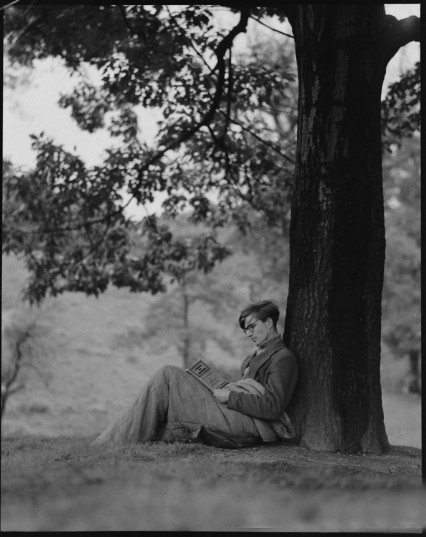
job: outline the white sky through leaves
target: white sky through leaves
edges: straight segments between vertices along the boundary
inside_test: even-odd
[[[75,82],[58,60],[49,58],[41,61],[35,61],[35,69],[31,76],[30,85],[23,87],[18,87],[12,91],[5,89],[3,96],[3,156],[10,159],[14,165],[28,169],[35,165],[35,154],[31,148],[30,134],[39,134],[43,131],[48,137],[52,137],[58,144],[63,144],[65,149],[77,153],[89,166],[101,163],[104,149],[114,143],[104,128],[91,134],[80,130],[67,111],[56,105],[60,94],[70,92]],[[388,84],[398,79],[400,74],[413,66],[420,56],[420,43],[410,43],[401,49],[388,65],[384,87],[384,91]],[[140,116],[140,124],[141,134],[148,143],[154,138],[157,113],[150,111],[143,111]],[[395,16],[399,19],[412,15],[420,16],[420,3],[416,4],[385,4],[387,13]],[[280,24],[274,21],[273,26],[280,29]],[[7,62],[4,62],[4,72],[7,68]]]

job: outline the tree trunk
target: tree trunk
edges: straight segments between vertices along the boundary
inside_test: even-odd
[[[186,282],[184,280],[181,286],[182,290],[183,308],[183,322],[184,326],[183,333],[183,348],[182,352],[183,362],[184,368],[190,368],[191,348],[191,338],[189,322],[189,299]]]
[[[412,393],[416,393],[420,394],[421,392],[420,374],[419,367],[419,351],[414,349],[415,350],[410,350],[408,354],[410,367],[409,370],[409,378],[408,391]]]
[[[294,33],[299,76],[299,99],[298,142],[290,235],[290,278],[284,339],[298,357],[301,369],[300,381],[290,412],[300,433],[300,444],[313,450],[381,453],[389,447],[384,425],[380,379],[381,303],[385,254],[384,216],[381,159],[381,90],[387,62],[384,58],[381,29],[384,25],[384,6],[379,4],[312,4],[292,6],[289,17]]]
[[[2,388],[1,395],[1,411],[0,422],[2,422],[3,416],[6,408],[6,404],[8,396],[8,394],[7,390],[3,390]]]

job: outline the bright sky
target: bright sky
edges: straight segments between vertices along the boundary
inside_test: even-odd
[[[36,67],[31,83],[28,87],[16,89],[12,94],[8,89],[3,92],[3,157],[11,159],[14,164],[28,168],[34,166],[35,156],[31,148],[30,133],[38,134],[43,131],[47,136],[51,137],[70,151],[76,151],[88,165],[98,164],[102,159],[103,150],[112,145],[113,141],[104,130],[90,134],[79,129],[66,110],[61,109],[56,104],[60,94],[69,92],[75,83],[65,69],[53,59],[36,62]],[[409,43],[391,61],[388,66],[384,87],[398,78],[399,74],[412,66],[420,57],[420,43]],[[420,16],[420,3],[416,4],[386,4],[386,12],[395,16],[399,19],[412,15]],[[155,131],[156,113],[147,110],[141,117],[140,127],[142,135],[148,142],[152,140]]]

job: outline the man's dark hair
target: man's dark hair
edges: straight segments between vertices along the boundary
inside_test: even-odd
[[[246,328],[245,327],[245,318],[251,315],[254,315],[256,319],[265,322],[268,318],[272,319],[274,328],[276,329],[278,320],[280,315],[279,309],[277,305],[274,301],[268,300],[264,300],[259,302],[253,303],[245,307],[241,312],[239,318],[239,324],[242,329]]]

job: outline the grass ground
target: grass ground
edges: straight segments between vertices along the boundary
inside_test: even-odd
[[[284,447],[275,445],[238,450],[224,450],[197,444],[156,444],[104,450],[90,446],[90,438],[30,439],[3,440],[2,448],[2,531],[115,531],[119,530],[224,531],[417,531],[426,524],[422,511],[425,495],[420,483],[420,451],[414,448],[394,448],[390,454],[383,456],[350,456],[313,453],[298,447]]]

